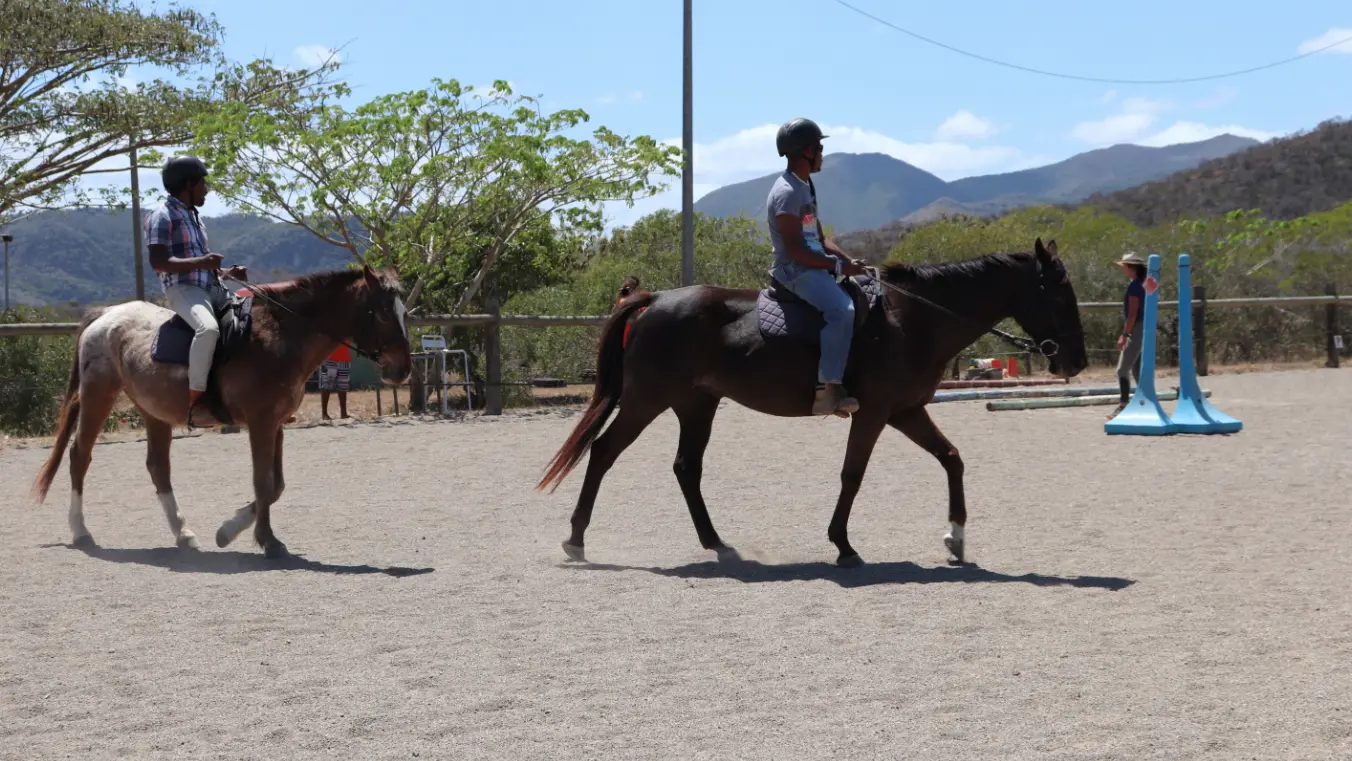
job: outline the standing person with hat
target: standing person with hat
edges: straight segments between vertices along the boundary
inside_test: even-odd
[[[1132,379],[1139,383],[1139,366],[1143,337],[1143,306],[1146,293],[1144,285],[1147,274],[1147,263],[1139,254],[1132,252],[1116,262],[1130,279],[1123,298],[1124,322],[1123,329],[1117,341],[1117,348],[1120,354],[1116,370],[1121,394],[1119,406],[1108,417],[1113,418],[1128,404],[1132,387]]]

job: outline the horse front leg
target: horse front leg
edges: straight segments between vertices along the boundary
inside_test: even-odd
[[[881,416],[854,414],[852,419],[845,457],[841,473],[841,490],[828,530],[828,539],[837,546],[839,553],[837,564],[842,567],[857,567],[863,565],[864,561],[848,542],[847,527],[853,502],[859,490],[872,452],[878,438],[886,424],[886,419]]]
[[[887,422],[919,446],[927,451],[937,459],[947,474],[949,493],[949,531],[943,542],[957,563],[965,562],[965,525],[967,518],[963,478],[965,468],[959,452],[939,430],[923,406],[897,414]]]
[[[256,519],[258,502],[256,498],[237,511],[231,518],[224,522],[218,530],[216,537],[217,545],[222,548],[226,547],[248,528],[253,525]],[[276,498],[280,498],[285,489],[285,485],[282,469],[282,447],[283,429],[279,428],[276,435],[276,442],[273,455],[273,467]]]

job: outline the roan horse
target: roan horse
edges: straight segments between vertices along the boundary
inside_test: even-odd
[[[284,557],[288,551],[272,530],[269,510],[285,489],[282,467],[283,425],[301,403],[306,380],[334,349],[345,341],[379,364],[384,382],[402,384],[412,370],[404,307],[394,271],[378,274],[366,266],[361,269],[311,274],[282,285],[255,287],[258,298],[234,303],[235,310],[222,311],[221,333],[205,399],[210,399],[218,420],[247,426],[252,456],[254,501],[236,512],[217,532],[217,545],[224,548],[253,523],[255,539],[268,557]],[[188,422],[187,349],[193,331],[169,310],[142,300],[89,312],[82,323],[52,452],[32,487],[34,500],[43,502],[69,443],[72,486],[69,519],[75,547],[95,546],[83,516],[83,488],[95,441],[120,392],[125,392],[142,415],[147,437],[147,468],[178,546],[196,549],[199,543],[182,516],[170,482],[170,450],[173,426]]]
[[[669,291],[631,295],[608,319],[599,342],[596,385],[590,404],[536,487],[558,486],[590,447],[590,458],[564,550],[571,559],[584,560],[584,538],[603,477],[624,450],[665,410],[674,410],[680,424],[679,445],[673,468],[703,548],[736,556],[714,529],[701,491],[702,461],[720,399],[726,397],[759,412],[782,417],[810,416],[816,373],[821,314],[773,288],[761,292],[693,285]],[[1069,379],[1087,366],[1076,296],[1053,240],[1045,247],[1039,237],[1032,252],[994,254],[967,261],[934,265],[891,265],[878,270],[878,283],[866,278],[845,281],[856,302],[856,328],[844,382],[862,405],[852,418],[841,476],[841,491],[826,534],[839,550],[838,564],[849,568],[864,562],[847,540],[847,522],[875,443],[886,425],[897,429],[940,461],[948,477],[950,530],[944,542],[958,562],[964,559],[966,513],[961,456],[934,424],[925,408],[954,356],[1005,318],[1013,318],[1034,340],[1020,339],[1048,356],[1050,372]],[[884,286],[871,297],[864,292],[864,284]],[[600,431],[618,405],[619,413],[604,433]],[[623,334],[632,317],[632,331],[626,348]],[[800,461],[807,453],[783,454]]]

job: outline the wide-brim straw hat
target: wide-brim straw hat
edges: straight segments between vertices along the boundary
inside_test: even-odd
[[[1120,264],[1129,264],[1147,266],[1147,261],[1142,256],[1134,252],[1125,255],[1123,258],[1116,261],[1113,263]]]

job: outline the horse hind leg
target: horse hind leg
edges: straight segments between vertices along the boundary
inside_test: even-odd
[[[187,527],[175,497],[170,477],[170,449],[172,442],[172,425],[143,414],[147,436],[147,468],[156,490],[157,496],[178,546],[187,549],[199,549],[199,542],[194,533]]]
[[[735,549],[724,544],[713,526],[701,489],[703,458],[709,442],[719,400],[712,396],[702,396],[697,399],[674,408],[680,424],[678,452],[673,465],[673,471],[686,501],[697,534],[703,548],[717,552],[720,559],[733,559],[737,557]]]
[[[590,522],[601,482],[620,455],[637,439],[644,429],[665,410],[665,406],[645,405],[639,400],[623,399],[617,416],[591,446],[587,469],[576,507],[571,519],[571,531],[569,539],[561,544],[565,553],[572,560],[585,561],[584,536]]]
[[[99,388],[90,382],[81,383],[79,416],[76,434],[70,448],[70,464],[71,492],[68,518],[72,536],[72,545],[76,547],[91,547],[97,546],[85,522],[83,496],[85,479],[92,460],[93,447],[116,402],[120,387]]]

